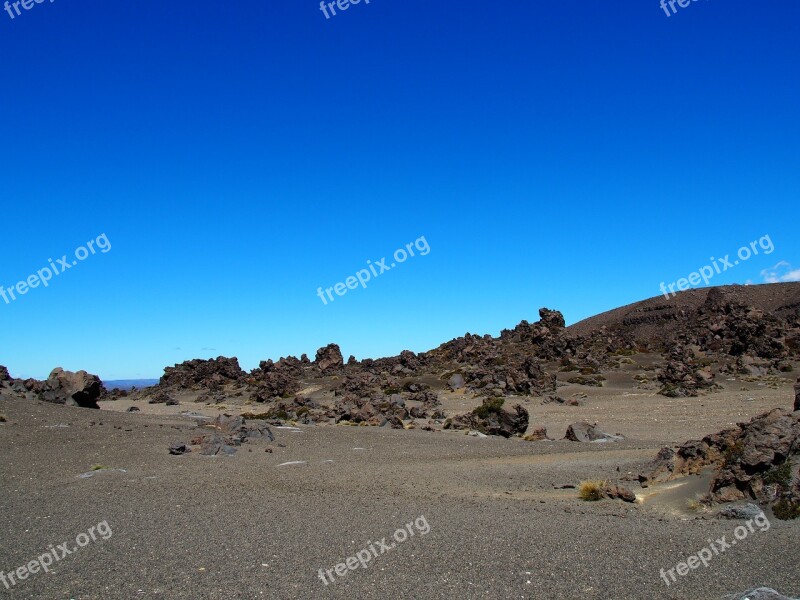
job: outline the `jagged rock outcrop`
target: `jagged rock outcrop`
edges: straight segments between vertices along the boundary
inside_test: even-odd
[[[332,374],[340,372],[345,363],[339,346],[332,343],[325,347],[321,348],[317,351],[314,363],[319,369],[322,374]]]
[[[159,387],[169,387],[181,389],[199,389],[216,391],[228,384],[240,384],[244,382],[246,374],[241,368],[236,357],[229,358],[221,356],[215,359],[193,359],[165,369],[159,383]]]
[[[261,420],[247,420],[242,416],[234,416],[227,414],[222,414],[212,421],[204,422],[198,425],[199,430],[208,430],[192,439],[192,445],[200,445],[200,454],[205,455],[229,455],[234,454],[239,446],[251,440],[274,441],[274,436],[267,423]]]
[[[345,421],[358,424],[362,423],[374,426],[388,426],[398,429],[404,429],[403,420],[409,419],[410,415],[399,393],[391,396],[379,395],[372,398],[359,398],[351,395],[347,395],[337,400],[334,409],[336,422]]]
[[[709,365],[698,364],[693,355],[692,351],[682,346],[676,346],[669,355],[667,363],[658,375],[658,379],[662,386],[659,394],[670,397],[686,397],[697,396],[700,390],[711,390],[717,387],[714,381],[715,377]]]
[[[261,361],[258,368],[251,371],[250,383],[257,388],[252,395],[253,399],[258,402],[265,402],[273,398],[289,398],[302,389],[302,385],[300,380],[303,375],[306,364],[301,359],[291,356],[286,358],[281,358],[276,364],[271,360]]]
[[[713,468],[715,473],[709,489],[709,497],[712,501],[725,502],[744,500],[755,500],[762,504],[771,504],[776,515],[800,516],[800,412],[790,413],[780,407],[731,428],[698,440],[686,442],[674,452],[668,448],[663,449],[640,477],[642,482],[666,481],[689,474],[696,474],[707,468]]]

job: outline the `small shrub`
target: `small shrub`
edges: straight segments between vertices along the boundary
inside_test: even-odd
[[[604,489],[608,483],[603,480],[587,480],[581,482],[578,489],[578,496],[581,500],[588,501],[599,501],[605,496]]]
[[[781,520],[792,520],[800,517],[800,502],[791,500],[786,498],[785,497],[772,506],[773,512],[776,517]]]
[[[95,464],[91,466],[91,471],[96,471],[110,469],[110,467],[103,465],[99,464]]]
[[[388,387],[384,389],[384,393],[387,395],[392,395],[401,393],[401,389],[394,387]]]

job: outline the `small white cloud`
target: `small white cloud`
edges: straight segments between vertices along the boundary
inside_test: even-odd
[[[791,264],[786,261],[781,261],[771,268],[762,270],[761,274],[764,279],[765,283],[794,282],[800,281],[800,268],[796,269],[793,269]]]

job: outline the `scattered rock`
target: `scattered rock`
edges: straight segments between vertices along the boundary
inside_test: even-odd
[[[170,455],[181,455],[187,453],[191,451],[189,447],[185,444],[181,442],[175,442],[170,445],[169,450]]]
[[[174,402],[173,398],[164,390],[159,390],[149,397],[148,402],[150,404],[162,404],[169,405]]]
[[[140,412],[140,408],[139,408],[135,406],[132,406],[128,408],[126,412],[132,413],[136,412]]]
[[[608,434],[600,430],[596,423],[592,424],[586,421],[580,421],[569,426],[563,439],[576,442],[615,442],[624,440],[625,438],[619,434],[615,435]]]
[[[753,519],[763,514],[763,510],[758,506],[751,503],[742,505],[726,506],[720,510],[719,514],[724,517],[730,519],[748,520]]]
[[[619,499],[629,503],[632,503],[636,501],[636,495],[630,490],[622,486],[610,484],[603,489],[603,495],[610,499]]]
[[[543,427],[534,429],[531,433],[523,436],[523,439],[527,441],[547,441],[552,439],[547,436],[547,429]]]

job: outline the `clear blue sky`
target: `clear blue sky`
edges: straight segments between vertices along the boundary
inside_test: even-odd
[[[757,255],[712,279],[712,285],[765,281],[762,271],[781,263],[776,279],[800,268],[800,46],[798,1],[700,0],[667,17],[656,0],[600,2],[373,0],[326,19],[315,0],[162,1],[57,0],[36,5],[13,19],[0,11],[1,56],[0,166],[3,255],[0,284],[8,288],[104,232],[112,246],[7,304],[0,299],[0,361],[16,376],[45,377],[54,366],[88,370],[108,379],[160,376],[164,367],[193,357],[236,356],[248,370],[262,359],[309,353],[332,341],[360,359],[428,349],[466,332],[498,334],[546,306],[563,311],[568,323],[660,293],[658,288],[768,234],[775,252]],[[317,294],[422,235],[431,249],[325,305]]]

